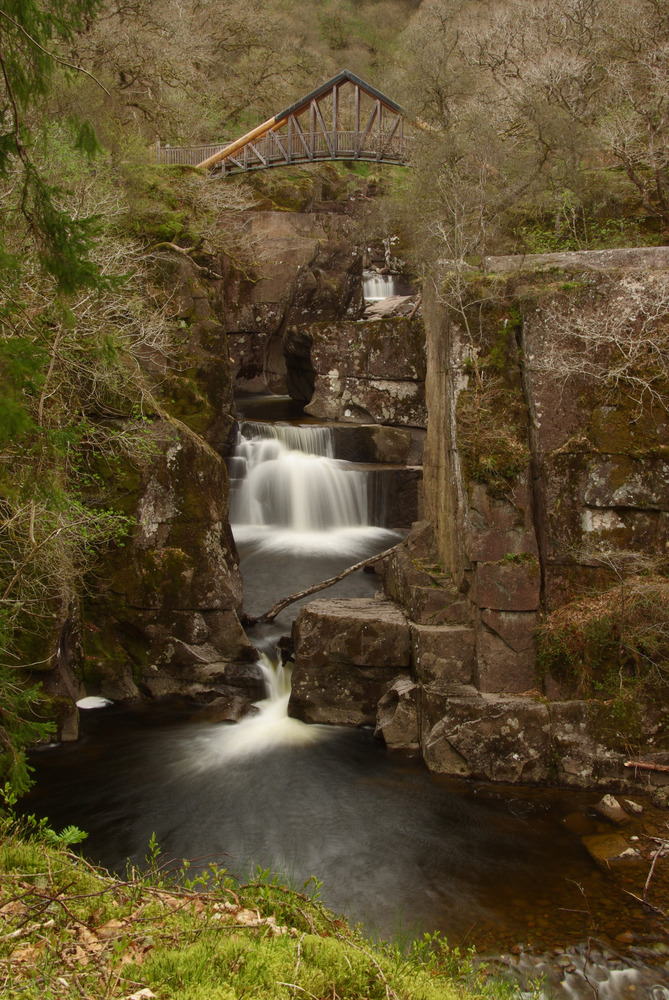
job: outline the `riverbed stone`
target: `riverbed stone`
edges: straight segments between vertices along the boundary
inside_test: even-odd
[[[389,748],[410,751],[418,750],[420,745],[419,726],[419,710],[420,688],[409,675],[398,677],[378,702],[375,735],[382,737]]]
[[[529,698],[496,698],[490,695],[482,695],[477,698],[452,698],[445,704],[443,716],[435,725],[422,732],[421,739],[424,759],[432,772],[471,776],[478,779],[512,783],[545,781],[548,775],[550,741],[548,710],[542,702]]]
[[[254,707],[249,699],[239,694],[233,694],[224,696],[219,696],[198,711],[194,717],[195,721],[215,723],[220,722],[238,722],[247,715],[257,713],[258,709]]]
[[[609,821],[617,825],[622,825],[630,821],[630,816],[621,805],[619,801],[612,794],[605,794],[593,807],[594,811]]]
[[[619,834],[607,833],[609,834],[595,834],[587,835],[581,838],[583,844],[590,854],[594,861],[608,870],[608,861],[613,858],[620,857],[628,847],[627,842],[624,837]]]

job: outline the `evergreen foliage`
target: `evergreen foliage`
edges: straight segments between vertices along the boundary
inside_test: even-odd
[[[108,301],[114,285],[96,253],[99,221],[74,204],[73,194],[54,180],[54,130],[44,125],[42,105],[64,60],[52,49],[86,27],[99,6],[98,0],[8,1],[0,12],[0,118],[6,125],[0,139],[0,198],[3,210],[0,232],[0,377],[3,388],[0,405],[0,772],[21,792],[30,782],[24,749],[51,730],[36,682],[24,680],[25,669],[47,666],[56,651],[60,626],[98,547],[124,532],[128,522],[104,505],[85,460],[86,449],[114,446],[113,436],[97,427],[90,409],[129,393],[106,349],[113,330],[98,323],[86,326],[85,318]],[[90,125],[73,123],[60,131],[69,137],[71,163],[78,170],[77,157],[95,152],[96,140]]]

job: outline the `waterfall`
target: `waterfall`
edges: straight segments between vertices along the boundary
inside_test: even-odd
[[[234,452],[228,462],[230,481],[230,522],[240,554],[245,594],[245,610],[253,615],[266,611],[277,599],[331,577],[360,558],[387,547],[400,535],[369,523],[369,473],[353,464],[334,458],[334,436],[330,426],[296,425],[241,421]],[[307,725],[287,716],[291,673],[276,660],[276,641],[290,630],[290,623],[298,609],[297,603],[268,625],[255,628],[251,636],[260,653],[258,663],[265,679],[266,697],[255,705],[256,714],[247,716],[231,729],[224,726],[205,752],[197,751],[203,760],[218,761],[222,756],[247,756],[272,746],[317,742],[329,731],[327,727]],[[361,573],[357,583],[352,576],[344,582],[344,593],[352,595],[369,594],[375,585]]]
[[[363,272],[363,297],[366,302],[372,302],[381,300],[396,295],[400,294],[398,275],[392,274],[379,274],[375,272]]]
[[[366,548],[372,538],[381,538],[386,532],[370,523],[368,487],[368,473],[347,462],[335,460],[332,429],[323,426],[266,424],[246,421],[240,424],[234,453],[229,462],[230,482],[230,520],[237,543],[261,547],[266,551],[306,552],[310,554],[331,552],[355,556]]]
[[[285,665],[275,661],[264,653],[260,653],[258,663],[265,681],[266,697],[254,705],[256,711],[244,717],[235,725],[221,725],[196,735],[181,760],[179,767],[182,773],[202,771],[219,767],[224,761],[267,753],[280,747],[314,745],[334,736],[333,728],[322,725],[309,725],[288,716],[288,705],[290,690],[291,665]]]

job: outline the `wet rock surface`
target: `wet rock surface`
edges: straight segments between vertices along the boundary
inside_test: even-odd
[[[382,737],[387,747],[411,751],[418,750],[420,745],[419,722],[419,706],[420,688],[407,674],[396,679],[388,690],[379,700],[377,708],[375,735]]]
[[[242,591],[236,551],[227,522],[227,478],[222,458],[183,424],[166,420],[154,423],[144,466],[128,475],[128,509],[136,512],[136,525],[125,547],[110,551],[86,606],[82,636],[82,677],[88,689],[117,701],[147,695],[222,693],[241,686],[230,674],[233,663],[250,663],[257,657],[238,620]],[[254,690],[261,690],[256,680]]]
[[[392,602],[376,599],[318,600],[310,602],[297,616],[293,628],[295,655],[289,711],[291,715],[309,722],[329,722],[348,725],[376,724],[377,702],[391,685],[399,670],[409,666],[411,654],[409,625],[405,616]]]

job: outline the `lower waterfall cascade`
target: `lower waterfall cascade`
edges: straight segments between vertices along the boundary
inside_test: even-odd
[[[647,917],[610,875],[599,869],[564,822],[565,815],[578,814],[587,822],[592,795],[548,789],[504,789],[430,776],[419,761],[389,754],[370,731],[308,725],[288,718],[289,671],[271,661],[276,640],[288,632],[299,603],[254,637],[267,690],[266,698],[240,723],[204,723],[181,705],[168,703],[142,708],[114,705],[83,713],[84,738],[75,746],[50,747],[33,754],[38,783],[27,805],[56,824],[75,823],[89,832],[86,855],[122,873],[129,859],[140,864],[152,833],[169,856],[213,859],[241,877],[256,867],[269,868],[300,885],[314,875],[322,882],[322,898],[329,907],[364,925],[369,934],[384,937],[441,932],[453,946],[473,946],[516,975],[544,974],[558,996],[590,1000],[596,980],[599,1000],[633,997],[669,1000],[669,968],[644,960],[655,939]],[[258,616],[279,598],[324,579],[401,538],[403,533],[377,522],[365,472],[335,458],[332,433],[328,427],[244,420],[229,464],[231,525],[240,555],[247,613]],[[369,575],[358,573],[323,593],[336,596],[368,596],[377,585]],[[642,945],[623,956],[615,939],[622,927]]]

